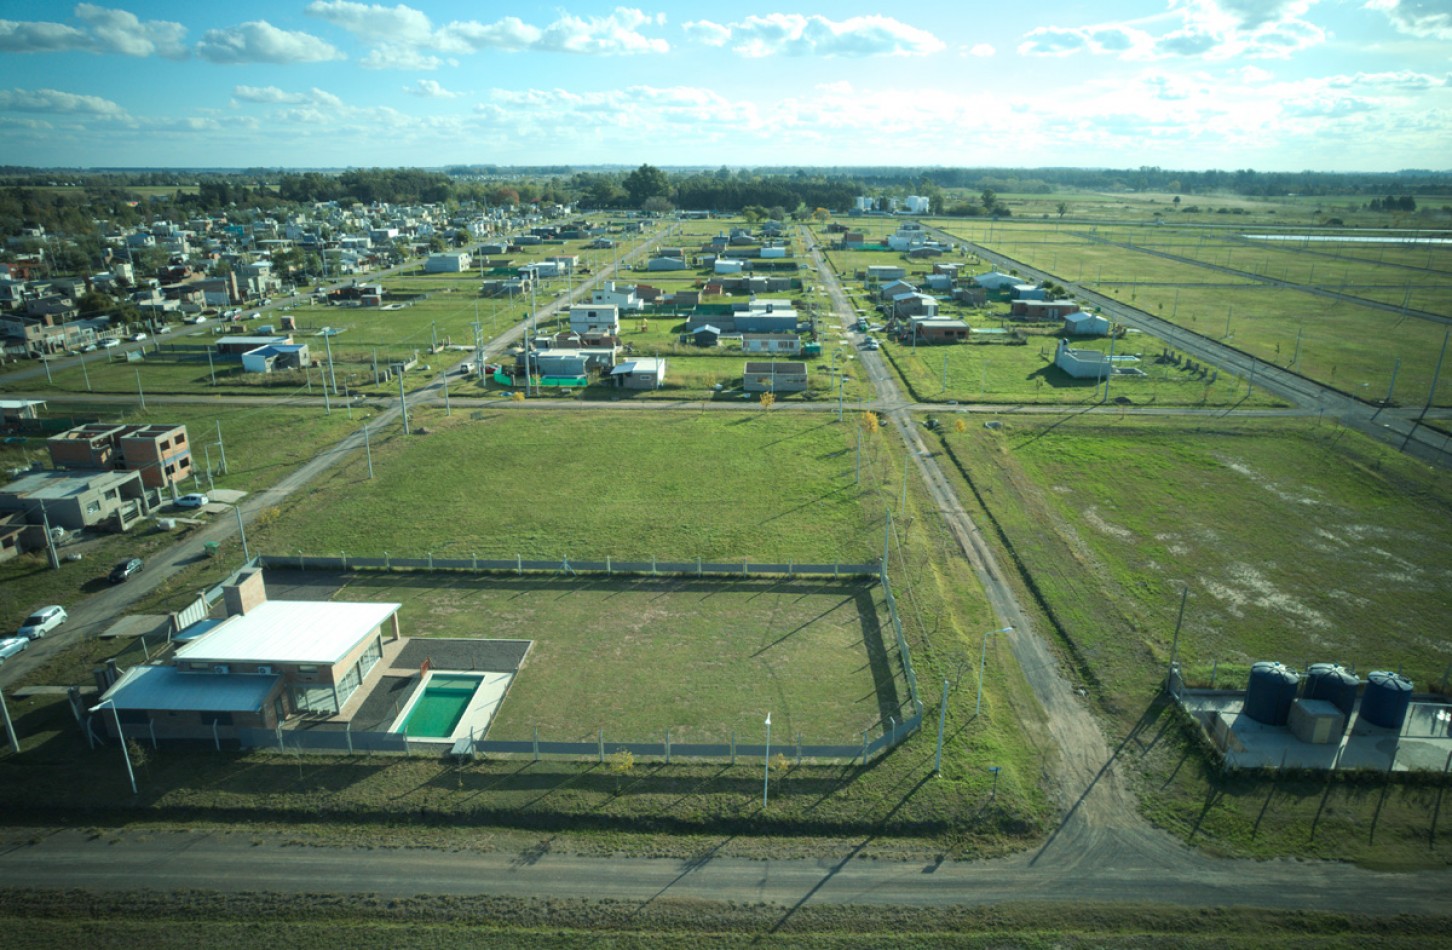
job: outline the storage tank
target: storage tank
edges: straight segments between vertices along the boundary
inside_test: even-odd
[[[1369,674],[1366,689],[1360,706],[1360,718],[1374,725],[1390,729],[1400,729],[1403,723],[1410,704],[1413,685],[1409,680],[1394,672],[1374,671]]]
[[[1338,664],[1328,663],[1311,664],[1307,671],[1303,696],[1306,700],[1322,700],[1330,702],[1349,719],[1354,708],[1360,685],[1360,679]]]
[[[1267,725],[1281,726],[1286,724],[1291,706],[1297,697],[1300,675],[1278,662],[1260,661],[1252,666],[1243,712],[1252,719]]]

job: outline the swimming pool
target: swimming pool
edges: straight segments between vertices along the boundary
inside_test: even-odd
[[[428,680],[400,729],[409,737],[430,738],[449,738],[458,725],[484,678],[476,675],[434,674]]]

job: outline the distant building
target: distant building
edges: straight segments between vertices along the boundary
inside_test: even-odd
[[[182,425],[118,425],[91,423],[57,434],[46,441],[53,464],[59,468],[76,469],[133,471],[140,473],[146,487],[157,488],[180,482],[191,476],[192,458],[186,427]]]

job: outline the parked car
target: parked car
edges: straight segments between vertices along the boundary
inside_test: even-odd
[[[120,345],[120,341],[113,338],[101,341],[99,345],[102,348],[107,348],[107,349],[116,347]]]
[[[170,326],[166,325],[162,325],[156,329],[157,334],[169,334],[171,330]]]
[[[95,352],[98,348],[97,344],[92,343],[87,345],[82,348],[81,352]]]
[[[43,637],[49,632],[67,621],[68,615],[64,608],[58,605],[51,605],[40,608],[24,620],[17,632],[17,636],[29,639],[35,639]]]
[[[209,499],[207,495],[203,493],[189,493],[176,499],[174,506],[181,508],[201,508],[209,503]]]
[[[144,332],[138,332],[131,335],[129,339],[133,342],[139,342],[148,338],[148,334]]]
[[[26,649],[30,642],[28,638],[22,637],[12,637],[10,638],[0,639],[0,662],[19,653]]]
[[[114,584],[123,582],[143,570],[144,564],[142,558],[132,557],[118,563],[109,574],[109,581]]]

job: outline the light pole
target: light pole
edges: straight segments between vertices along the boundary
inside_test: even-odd
[[[770,753],[771,719],[769,711],[765,719],[766,735],[766,741],[764,759],[763,809],[767,808],[769,787]]]
[[[1001,768],[998,766],[991,766],[989,769],[993,776],[993,780],[991,792],[991,800],[996,800],[996,788]]]
[[[975,711],[975,719],[981,712],[981,706],[983,691],[983,682],[986,665],[986,648],[988,639],[991,635],[1004,633],[1012,631],[1013,627],[1009,626],[996,630],[990,631],[984,634],[982,644]]]
[[[134,772],[119,718],[119,714],[113,700],[106,700],[91,709],[92,714],[96,712],[103,706],[109,705],[113,714],[113,719],[115,724],[118,741],[122,749],[131,788],[134,795],[138,793]]]

